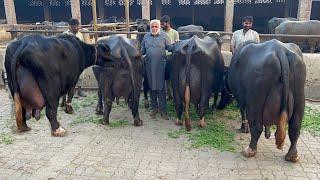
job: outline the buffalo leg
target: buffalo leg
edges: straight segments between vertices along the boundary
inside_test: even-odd
[[[212,106],[212,110],[214,110],[216,108],[218,97],[218,93],[214,93],[214,102]]]
[[[173,99],[174,97],[173,101],[174,99],[175,110],[177,114],[177,119],[175,120],[175,124],[179,126],[183,125],[182,117],[183,109],[183,104],[181,99],[179,95],[178,89],[173,89]]]
[[[249,109],[249,113],[247,114],[250,119],[249,120],[250,129],[251,137],[250,143],[248,147],[243,150],[245,151],[242,152],[245,157],[252,157],[256,155],[257,151],[257,144],[261,134],[263,130],[262,120],[260,117],[258,112],[252,112],[255,110],[250,110],[251,108]]]
[[[133,117],[134,119],[134,124],[135,126],[139,126],[143,125],[143,121],[140,119],[139,114],[138,105],[139,107],[139,96],[138,94],[134,97],[138,97],[134,99],[135,100],[129,99],[129,102],[128,102],[130,109],[131,107]]]
[[[170,84],[170,80],[166,80],[166,88],[167,92],[168,100],[172,100],[173,98],[173,94],[171,86],[168,84]]]
[[[69,114],[73,114],[74,112],[74,111],[71,105],[72,99],[74,95],[75,88],[73,88],[68,92],[67,96],[67,100],[65,106],[65,112]]]
[[[242,121],[242,122],[240,130],[241,133],[249,133],[249,126],[248,121],[246,117],[245,110],[244,108],[240,108],[241,115]]]
[[[98,103],[96,107],[96,114],[101,115],[103,115],[103,107],[102,96],[100,87],[99,86],[98,93]]]
[[[208,104],[208,101],[206,97],[202,96],[201,99],[201,100],[199,104],[199,116],[200,118],[199,125],[201,128],[205,128],[207,125],[204,119],[205,111],[206,104]]]
[[[104,103],[104,115],[103,119],[102,124],[107,125],[109,124],[109,117],[111,110],[112,106],[112,102],[113,100],[109,98],[105,98]]]
[[[289,138],[291,142],[291,144],[288,152],[285,157],[285,159],[286,161],[297,162],[299,158],[298,156],[297,149],[296,147],[298,138],[299,138],[301,125],[303,116],[304,108],[304,104],[305,102],[303,98],[300,99],[302,100],[298,103],[295,103],[294,107],[295,106],[293,114],[289,122]]]
[[[66,96],[65,94],[62,98],[61,102],[60,107],[65,107],[66,100]]]
[[[96,107],[96,114],[103,115],[103,105],[102,90],[102,86],[100,80],[101,80],[100,76],[102,71],[103,73],[103,68],[99,66],[95,66],[93,67],[92,68],[92,69],[94,73],[94,75],[98,84],[98,103]]]
[[[50,122],[51,128],[51,132],[52,136],[62,137],[66,135],[66,130],[60,126],[59,122],[57,120],[57,109],[59,102],[57,101],[55,102],[53,102],[53,103],[46,106],[46,115]]]
[[[149,108],[150,104],[149,105],[148,95],[149,87],[146,77],[145,77],[143,81],[143,86],[144,100],[144,106],[146,109]]]

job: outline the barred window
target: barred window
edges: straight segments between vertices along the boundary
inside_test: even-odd
[[[190,5],[190,0],[178,0],[179,5]]]
[[[41,0],[30,0],[27,2],[27,6],[43,6],[43,4]]]
[[[58,0],[50,0],[49,3],[50,6],[60,6],[60,1]]]
[[[137,5],[141,5],[141,1],[143,0],[137,0]],[[152,0],[149,0],[150,4],[151,6],[152,4]]]
[[[81,0],[81,6],[91,6],[92,5],[92,1],[90,0]]]

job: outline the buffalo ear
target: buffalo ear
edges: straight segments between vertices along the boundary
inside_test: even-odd
[[[219,33],[217,32],[211,32],[207,33],[207,37],[208,36],[212,38],[215,39],[219,46],[221,46],[223,43],[223,41]]]

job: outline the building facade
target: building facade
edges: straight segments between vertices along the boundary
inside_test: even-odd
[[[250,15],[254,16],[254,27],[259,33],[267,33],[266,25],[268,20],[273,17],[296,17],[301,20],[306,20],[313,19],[320,20],[320,0],[308,0],[129,0],[130,6],[130,19],[134,20],[141,17],[149,19],[158,18],[165,14],[169,15],[172,19],[173,23],[176,27],[189,24],[203,25],[206,30],[231,31],[241,28],[241,20],[243,16]],[[82,24],[89,24],[92,20],[92,13],[91,0],[4,0],[0,0],[0,19],[6,19],[8,24],[25,23],[32,23],[45,21],[66,21],[72,17],[80,20]],[[104,19],[113,16],[123,19],[125,15],[124,0],[96,0],[97,8],[98,18]]]

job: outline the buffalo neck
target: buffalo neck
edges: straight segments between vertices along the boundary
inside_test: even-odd
[[[85,61],[82,68],[84,69],[95,64],[96,54],[95,46],[90,44],[82,43],[82,47],[84,52],[85,57]]]

